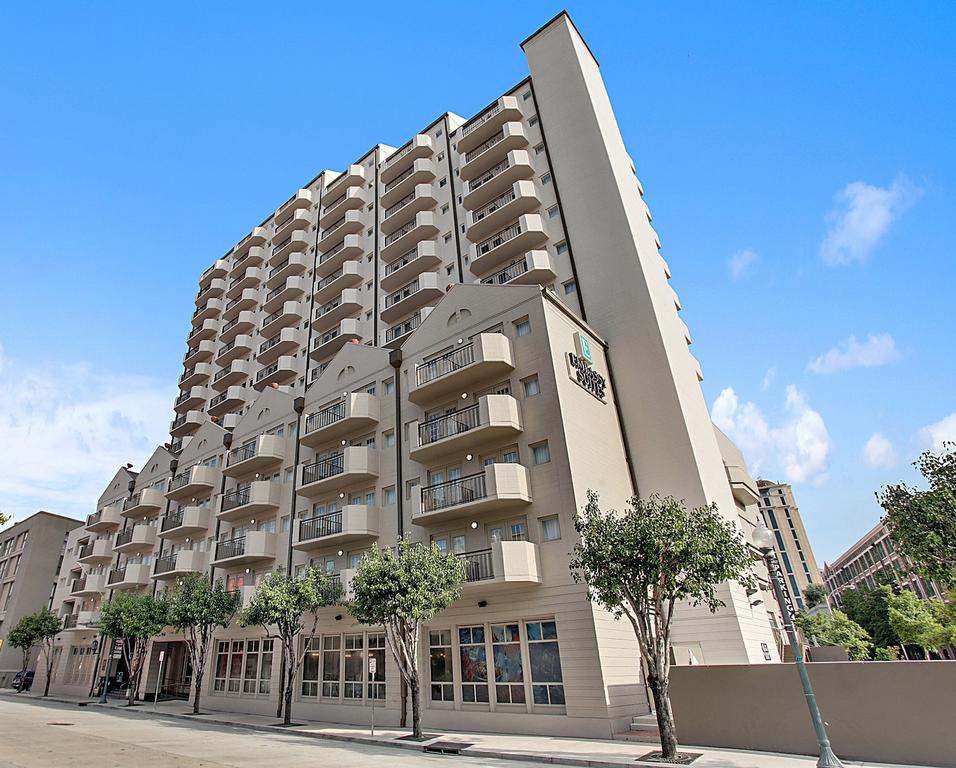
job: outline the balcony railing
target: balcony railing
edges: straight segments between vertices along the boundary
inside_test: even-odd
[[[326,427],[344,418],[346,413],[346,401],[342,400],[312,414],[307,417],[305,425],[305,433],[307,434],[319,429]]]
[[[420,316],[416,316],[386,330],[386,342],[392,341],[414,330],[420,326],[421,320]]]
[[[175,552],[158,558],[155,562],[153,572],[155,576],[173,571],[176,567],[177,556]]]
[[[300,524],[300,541],[305,541],[337,534],[341,533],[343,528],[343,516],[341,511],[337,511],[302,520]]]
[[[246,505],[250,502],[251,494],[251,483],[238,487],[235,491],[223,495],[220,509],[224,512]]]
[[[338,453],[319,460],[303,467],[302,483],[305,485],[330,478],[344,472],[344,454]]]
[[[394,152],[389,158],[387,158],[383,164],[383,169],[389,167],[413,150],[414,144],[414,139],[413,139]]]
[[[341,298],[337,298],[321,306],[315,310],[314,319],[317,320],[330,311],[338,307],[341,303]]]
[[[462,127],[461,137],[464,137],[496,115],[501,111],[500,101],[487,111],[474,119]]]
[[[266,317],[261,324],[261,328],[264,328],[277,319],[284,313],[284,307],[280,307],[280,308]]]
[[[73,580],[71,587],[71,592],[77,592],[85,590],[87,581],[86,577],[82,577]]]
[[[417,192],[413,191],[397,202],[385,210],[384,217],[382,218],[387,218],[401,209],[414,200]]]
[[[283,341],[281,333],[261,344],[259,350],[259,355],[271,349],[276,346]]]
[[[457,554],[463,562],[465,566],[465,582],[475,582],[494,578],[492,555],[492,549],[487,549]]]
[[[403,181],[413,174],[415,170],[415,166],[413,165],[397,177],[386,184],[384,188],[383,192],[386,193],[393,189]]]
[[[445,438],[457,435],[475,428],[480,424],[479,405],[475,404],[464,409],[437,417],[424,422],[419,425],[419,445],[424,446]]]
[[[339,252],[345,248],[346,242],[347,241],[343,240],[327,252],[324,252],[321,256],[319,260],[320,265],[337,254]],[[321,288],[321,282],[319,286]]]
[[[411,250],[398,259],[386,265],[384,271],[384,276],[388,276],[405,266],[417,257],[418,253],[417,247]]]
[[[400,289],[385,297],[385,308],[388,308],[409,297],[418,292],[419,288],[419,282],[416,280]]]
[[[225,401],[228,393],[224,392],[217,395],[210,401],[209,406],[210,408],[214,408],[219,404]]]
[[[501,130],[495,135],[484,142],[469,152],[465,154],[464,162],[467,163],[477,157],[485,151],[504,139],[504,130]]]
[[[469,503],[487,497],[485,473],[479,473],[421,488],[422,506],[422,512],[427,513],[462,504]]]
[[[451,373],[474,362],[475,355],[473,342],[456,348],[438,357],[421,364],[416,368],[416,381],[419,386]]]
[[[161,532],[165,532],[180,527],[183,523],[184,515],[184,511],[182,509],[166,514],[161,523]]]
[[[174,419],[171,426],[171,429],[176,429],[186,424],[187,414],[181,414]]]
[[[69,629],[77,627],[77,620],[78,618],[76,614],[68,614],[62,617],[62,625],[63,629]]]
[[[192,476],[192,468],[189,469],[173,477],[170,483],[169,490],[174,491],[186,486],[190,483]]]
[[[417,220],[411,220],[408,224],[404,225],[398,230],[389,235],[385,238],[384,245],[388,246],[413,230],[417,224]]]
[[[123,510],[126,511],[130,509],[139,505],[141,501],[142,496],[142,492],[137,492],[124,501],[123,506]]]
[[[196,370],[195,366],[185,369],[179,380],[180,383],[189,377],[195,374]]]
[[[505,284],[526,273],[529,269],[527,259],[522,257],[500,270],[481,280],[482,284]]]
[[[333,232],[342,225],[346,222],[347,215],[342,217],[327,227],[323,227],[323,236],[327,236]]]
[[[273,255],[277,252],[282,248],[291,243],[293,235],[289,235],[286,239],[281,242],[273,247]]]
[[[257,451],[257,440],[254,439],[230,451],[227,458],[227,466],[232,466],[243,461],[249,460],[255,456]]]
[[[126,576],[126,566],[111,569],[107,583],[111,585],[123,582]]]
[[[338,197],[332,201],[324,205],[323,206],[322,211],[323,215],[347,198],[348,192],[346,191]]]
[[[476,250],[478,256],[481,256],[519,235],[521,232],[521,224],[517,221],[477,245]]]
[[[78,554],[78,559],[82,559],[89,556],[93,553],[94,548],[94,544],[91,542],[83,546],[80,550]]]
[[[227,343],[220,348],[218,356],[221,356],[235,348],[238,339],[232,339]]]
[[[259,371],[256,376],[256,381],[257,383],[277,372],[279,369],[279,363],[278,361],[265,368]]]
[[[118,547],[131,542],[133,538],[134,527],[130,527],[125,530],[119,532],[116,536],[114,546]]]
[[[472,213],[472,222],[477,222],[484,218],[488,215],[500,209],[509,203],[515,200],[517,196],[513,188],[494,200],[478,209]]]
[[[245,536],[219,542],[216,547],[216,559],[220,560],[240,556],[245,554],[245,547],[246,541]]]
[[[509,162],[507,158],[497,164],[477,178],[472,180],[468,184],[468,191],[472,192],[491,180],[509,167]]]

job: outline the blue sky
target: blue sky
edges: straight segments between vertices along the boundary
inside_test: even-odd
[[[5,5],[0,12],[0,265],[5,289],[0,337],[0,508],[22,515],[38,507],[84,515],[118,463],[141,461],[165,437],[197,275],[292,191],[324,167],[340,168],[378,141],[398,144],[446,109],[468,116],[527,74],[519,42],[562,7],[545,2],[448,4],[421,2],[411,6],[366,4],[277,6],[225,3]],[[919,450],[956,433],[952,304],[956,197],[956,46],[956,3],[568,3],[568,9],[599,60],[629,150],[635,160],[705,374],[704,391],[717,419],[745,448],[752,469],[768,477],[792,480],[821,565],[865,532],[880,515],[872,493],[883,483],[913,476],[908,464]],[[418,61],[435,62],[426,82],[414,79]]]

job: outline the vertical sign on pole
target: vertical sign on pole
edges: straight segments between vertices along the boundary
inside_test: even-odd
[[[165,650],[161,650],[159,653],[159,666],[157,679],[155,687],[154,696],[153,708],[155,711],[157,704],[159,695],[163,677],[163,669],[165,657]]]
[[[376,697],[374,683],[377,667],[377,658],[373,656],[369,658],[368,668],[369,676],[369,688],[371,696],[371,736],[374,737],[375,733],[375,723],[374,719],[375,701]]]

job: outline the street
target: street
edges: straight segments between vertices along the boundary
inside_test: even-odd
[[[353,768],[392,766],[450,765],[495,766],[518,768],[534,764],[515,761],[433,755],[414,751],[260,732],[176,719],[124,713],[120,710],[80,707],[25,698],[14,700],[4,696],[0,704],[0,768],[110,768],[121,766],[125,768],[241,768],[268,765],[272,768],[300,768],[304,765],[347,765]]]

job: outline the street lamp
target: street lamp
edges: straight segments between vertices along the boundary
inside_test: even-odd
[[[795,614],[792,602],[786,590],[782,572],[774,548],[774,533],[760,520],[752,532],[752,543],[765,560],[768,569],[773,590],[782,614],[784,626],[794,653],[794,657],[820,750],[817,768],[842,768],[843,764],[832,751],[823,720],[816,701],[793,622]]]

